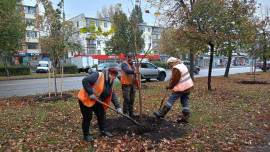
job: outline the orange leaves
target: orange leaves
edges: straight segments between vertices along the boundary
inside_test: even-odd
[[[150,13],[150,11],[149,10],[145,10],[145,13]]]

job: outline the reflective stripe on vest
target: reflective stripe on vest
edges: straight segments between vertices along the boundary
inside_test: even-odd
[[[99,76],[95,84],[92,86],[91,87],[95,96],[96,96],[98,99],[103,90],[104,86],[104,74],[100,72],[99,75]],[[82,102],[85,106],[90,107],[92,107],[96,102],[95,100],[91,100],[89,97],[89,96],[85,90],[83,89],[85,88],[81,88],[80,93],[79,91],[78,97]],[[112,87],[111,95],[107,97],[105,101],[103,102],[106,103],[108,106],[109,104],[110,103],[113,91],[113,89]],[[107,110],[107,106],[103,106],[104,109]]]
[[[129,74],[125,73],[125,72],[121,67],[121,84],[131,84],[133,80],[133,74]],[[132,68],[128,62],[127,61],[123,62],[128,65],[129,69],[132,70]],[[135,66],[133,64],[134,70],[136,70]]]
[[[193,85],[193,83],[188,70],[186,66],[183,64],[178,64],[176,65],[172,68],[176,68],[180,71],[181,77],[179,81],[176,86],[174,86],[173,90],[176,92],[180,91],[184,91],[192,87]]]

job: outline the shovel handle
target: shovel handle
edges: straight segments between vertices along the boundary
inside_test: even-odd
[[[167,88],[163,97],[158,111],[160,111],[162,107],[164,101],[166,97],[168,91]]]
[[[136,124],[142,127],[144,127],[142,125],[130,117],[122,113],[118,113],[118,111],[110,106],[101,101],[97,99],[98,100],[94,100],[97,102],[103,105],[116,112],[116,113],[121,115],[127,118]]]

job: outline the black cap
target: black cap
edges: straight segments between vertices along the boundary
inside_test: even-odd
[[[129,52],[124,55],[127,57],[133,57],[133,53],[131,52]]]

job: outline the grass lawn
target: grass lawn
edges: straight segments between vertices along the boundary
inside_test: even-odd
[[[112,111],[107,109],[107,120],[108,130],[116,136],[113,138],[100,137],[95,115],[91,123],[90,133],[96,139],[93,145],[82,140],[81,123],[82,119],[77,99],[78,90],[65,92],[73,97],[64,100],[49,102],[36,101],[36,96],[16,97],[0,99],[0,151],[110,151],[244,151],[270,151],[270,73],[265,73],[261,72],[260,75],[256,75],[256,80],[266,82],[269,84],[243,84],[242,81],[253,81],[253,75],[242,74],[230,75],[229,79],[221,76],[217,77],[212,77],[212,91],[207,91],[207,78],[196,78],[194,82],[195,88],[190,97],[190,106],[192,114],[189,124],[185,125],[176,123],[176,120],[182,109],[178,100],[163,120],[156,121],[152,112],[158,109],[161,100],[165,92],[165,87],[168,82],[157,82],[143,83],[142,96],[144,118],[142,124],[149,124],[158,129],[154,131],[145,130],[139,133],[135,128],[137,127],[128,120]],[[120,83],[114,85],[120,103],[122,107],[123,102]],[[139,112],[138,96],[137,95],[135,106],[135,112]],[[146,122],[150,120],[154,122]]]

